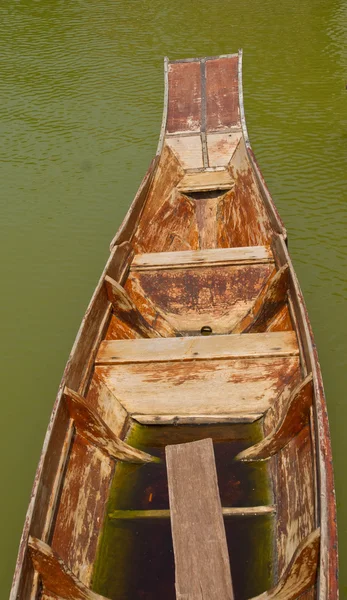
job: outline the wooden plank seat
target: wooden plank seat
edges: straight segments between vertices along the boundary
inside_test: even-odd
[[[220,248],[201,250],[150,253],[138,254],[134,256],[131,265],[131,270],[136,271],[150,269],[188,268],[209,266],[210,265],[230,265],[266,263],[274,263],[273,255],[270,246],[250,246],[252,247],[230,248]]]
[[[179,420],[189,417],[191,422],[204,422],[218,415],[219,420],[239,419],[252,421],[261,416],[278,397],[284,386],[296,386],[299,376],[299,351],[294,331],[242,334],[223,336],[113,340],[102,342],[96,359],[95,372],[126,410],[141,422],[151,422],[155,415],[155,422],[172,422],[173,417]]]
[[[234,596],[232,585],[228,550],[218,486],[212,439],[211,438],[190,443],[166,446],[166,458],[168,477],[171,524],[175,559],[175,583],[177,600],[205,598],[211,600],[233,600]]]

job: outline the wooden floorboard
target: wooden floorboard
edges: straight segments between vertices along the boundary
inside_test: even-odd
[[[218,486],[212,439],[206,439],[200,441],[166,447],[166,458],[168,475],[171,521],[175,561],[175,583],[177,600],[233,600],[233,594],[228,551]]]

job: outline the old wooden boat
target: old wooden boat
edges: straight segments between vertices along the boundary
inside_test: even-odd
[[[242,53],[209,58],[165,62],[165,93],[164,114],[158,150],[122,225],[111,244],[111,254],[86,313],[64,373],[43,448],[25,524],[10,599],[151,599],[254,598],[337,598],[337,543],[334,486],[328,420],[319,364],[306,309],[287,248],[286,233],[254,157],[247,135],[242,96]]]

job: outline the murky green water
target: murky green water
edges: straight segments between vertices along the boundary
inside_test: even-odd
[[[346,205],[347,12],[347,0],[246,0],[242,2],[137,0],[128,3],[123,0],[2,0],[0,5],[1,121],[1,321],[2,357],[1,364],[2,414],[1,447],[2,492],[0,497],[2,521],[0,597],[7,597],[22,526],[42,441],[60,377],[80,321],[107,256],[107,246],[119,224],[156,149],[161,118],[163,86],[162,57],[166,54],[171,58],[220,54],[244,48],[244,94],[249,133],[258,159],[289,232],[290,248],[308,306],[323,367],[332,433],[339,512],[342,598],[347,598],[347,489],[345,473],[347,405],[345,398],[347,386],[346,319],[347,274]]]

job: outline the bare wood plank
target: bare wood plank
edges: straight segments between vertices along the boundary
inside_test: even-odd
[[[232,358],[238,359],[243,358],[257,358],[271,356],[295,356],[299,354],[295,332],[291,331],[279,332],[223,335],[213,336],[199,336],[155,339],[113,340],[106,340],[101,343],[96,360],[96,364],[142,363],[147,362],[179,361]]]
[[[167,415],[228,415],[236,418],[251,414],[257,415],[266,411],[282,390],[294,377],[299,367],[299,356],[271,357],[264,358],[203,360],[96,365],[96,371],[130,414]]]
[[[328,418],[321,371],[317,352],[303,296],[289,255],[284,236],[279,234],[274,240],[274,249],[276,260],[281,265],[289,262],[291,272],[290,291],[305,358],[307,369],[313,373],[315,430],[317,448],[317,462],[319,485],[319,496],[321,536],[321,546],[319,576],[319,598],[336,598],[338,594],[338,579],[337,575],[338,569],[337,534],[336,504],[332,455]]]
[[[123,287],[113,279],[106,275],[105,279],[105,283],[108,297],[115,308],[118,317],[131,325],[131,327],[141,335],[145,337],[160,337],[159,333],[149,325],[130,298]]]
[[[212,439],[206,439],[200,441],[166,447],[166,457],[168,477],[170,509],[176,572],[175,581],[177,600],[195,600],[199,599],[214,600],[233,600],[233,594],[228,551],[218,486]]]
[[[240,333],[261,332],[266,331],[267,326],[281,306],[285,303],[287,296],[290,273],[288,263],[273,274],[263,288],[256,299],[252,307],[249,311],[233,329],[233,333]]]
[[[203,250],[149,253],[135,255],[131,265],[131,271],[135,271],[156,269],[173,269],[203,267],[227,265],[232,265],[274,263],[273,255],[270,246],[254,246],[252,247],[230,248],[219,248]]]
[[[297,386],[290,397],[288,402],[283,409],[277,427],[267,436],[263,440],[238,454],[235,459],[242,460],[255,460],[267,458],[280,451],[294,436],[298,434],[307,423],[309,419],[309,414],[313,399],[313,392],[312,373],[306,379]]]
[[[64,396],[71,416],[74,420],[76,429],[78,430],[79,434],[101,450],[105,454],[118,460],[137,463],[152,462],[158,462],[157,458],[130,446],[118,438],[92,408],[86,402],[80,395],[66,387],[64,388]]]
[[[176,425],[181,424],[202,424],[225,423],[252,423],[263,416],[263,412],[256,412],[252,413],[242,413],[242,415],[218,414],[179,415],[181,414],[174,415],[170,414],[166,415],[150,414],[132,414],[132,419],[137,421],[142,424],[149,425],[168,425],[172,424]]]
[[[99,595],[88,588],[76,577],[64,563],[57,553],[53,551],[51,547],[39,539],[30,536],[28,543],[32,560],[37,571],[41,577],[45,593],[55,594],[62,600],[108,600],[103,596]]]
[[[303,540],[298,547],[288,567],[278,583],[273,589],[253,598],[252,600],[295,600],[315,583],[317,574],[320,546],[320,529],[318,528]]]
[[[169,519],[171,514],[169,509],[164,509],[160,510],[116,510],[108,514],[108,518],[112,520],[132,520],[155,519]],[[223,517],[227,518],[232,517],[250,517],[262,515],[275,514],[276,510],[274,506],[268,505],[270,506],[240,507],[223,507],[222,510]]]
[[[197,173],[187,173],[179,183],[177,189],[182,192],[207,191],[215,189],[229,189],[233,187],[234,181],[228,170],[220,170],[218,171],[205,171]]]

